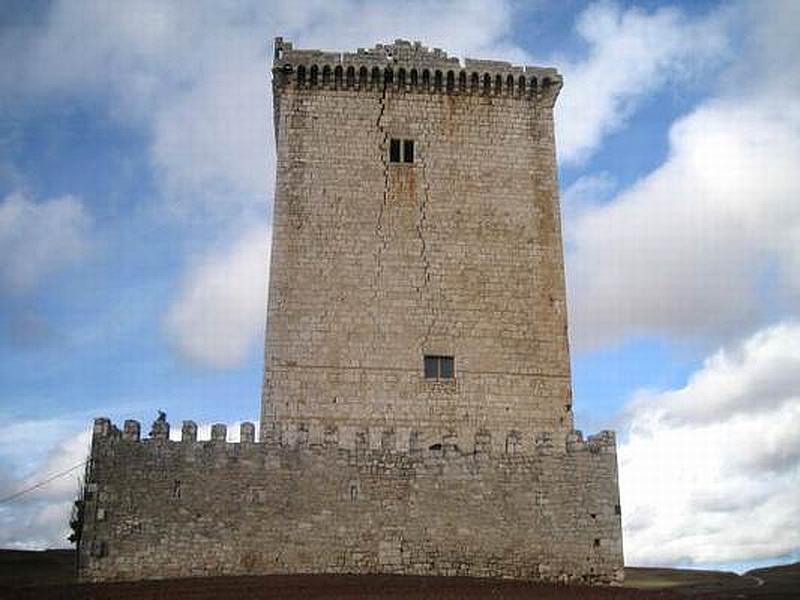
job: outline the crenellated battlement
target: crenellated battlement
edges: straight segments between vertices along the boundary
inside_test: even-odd
[[[228,428],[223,424],[212,425],[209,439],[198,439],[197,423],[184,420],[179,440],[169,439],[166,418],[157,419],[148,438],[140,438],[141,424],[129,419],[120,431],[108,418],[95,420],[91,461],[87,467],[84,503],[85,522],[80,549],[81,579],[102,580],[237,574],[300,573],[388,573],[422,575],[450,575],[612,583],[621,579],[620,513],[613,436],[609,431],[584,440],[580,432],[558,437],[543,433],[527,437],[514,430],[498,445],[487,431],[476,432],[469,452],[464,441],[449,435],[433,446],[420,446],[417,432],[401,433],[392,429],[356,432],[355,447],[342,446],[334,427],[284,440],[274,437],[256,442],[253,423],[240,424],[240,442],[227,442]]]
[[[300,89],[369,90],[393,89],[399,91],[422,93],[440,93],[458,95],[504,96],[524,99],[545,99],[554,102],[562,85],[562,77],[555,68],[528,66],[517,66],[505,61],[465,59],[463,65],[460,60],[437,48],[429,49],[419,43],[398,39],[392,44],[379,44],[371,49],[360,48],[354,53],[343,53],[306,49],[294,49],[292,43],[277,37],[274,46],[273,72],[277,92],[281,87],[290,86]]]
[[[528,433],[511,429],[504,435],[494,435],[488,430],[478,429],[469,437],[459,436],[452,432],[431,443],[429,438],[423,445],[421,431],[409,428],[343,428],[315,423],[282,429],[279,433],[269,435],[263,440],[255,441],[256,426],[251,422],[241,422],[239,429],[239,442],[228,442],[228,425],[221,423],[211,424],[209,439],[198,439],[198,425],[192,420],[183,420],[180,440],[170,439],[170,424],[164,420],[155,420],[148,438],[141,438],[141,424],[135,420],[125,420],[122,431],[106,418],[97,418],[94,424],[93,437],[100,444],[104,439],[147,444],[165,444],[187,446],[231,448],[252,445],[266,449],[339,448],[343,450],[361,452],[370,451],[442,456],[476,454],[521,455],[573,454],[582,452],[616,454],[615,436],[612,431],[603,431],[584,440],[581,430],[565,434],[551,431]]]

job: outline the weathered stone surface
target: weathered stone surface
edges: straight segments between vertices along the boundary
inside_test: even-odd
[[[255,573],[389,573],[486,576],[611,583],[622,577],[622,544],[614,435],[608,431],[584,440],[573,424],[564,276],[552,112],[562,79],[554,69],[515,66],[499,61],[465,60],[403,41],[349,54],[297,49],[278,38],[273,71],[277,169],[260,442],[256,442],[254,424],[241,424],[239,444],[226,443],[227,426],[214,424],[209,441],[197,441],[197,424],[184,420],[180,442],[169,441],[169,423],[160,415],[148,439],[140,440],[138,422],[126,421],[123,434],[106,419],[95,421],[91,465],[87,473],[85,521],[80,549],[83,580]],[[454,357],[454,378],[426,379],[422,362],[425,355]],[[414,161],[407,163],[390,161],[390,139],[414,141]]]
[[[479,63],[485,70],[464,72],[465,86],[448,90],[447,80],[460,81],[459,62],[439,52],[403,42],[349,55],[298,50],[279,42],[274,75],[277,142],[277,171],[270,278],[262,426],[291,444],[298,432],[337,426],[341,445],[351,446],[359,428],[417,430],[427,448],[452,431],[470,444],[479,428],[489,430],[500,447],[509,431],[571,431],[573,422],[552,106],[561,83],[555,69],[522,68],[499,62]],[[456,378],[447,382],[427,381],[423,375],[423,355],[454,356]],[[390,139],[415,141],[414,163],[389,162]],[[375,68],[364,82],[336,76],[337,68]],[[469,88],[474,75],[489,87]]]
[[[440,450],[425,449],[414,452],[344,448],[335,444],[284,446],[256,443],[183,442],[159,440],[132,441],[110,428],[94,435],[90,476],[93,486],[86,503],[87,536],[82,547],[82,579],[95,580],[254,573],[301,573],[305,572],[430,574],[536,578],[557,581],[611,582],[622,573],[614,434],[606,433],[586,441],[573,438],[568,445],[564,437],[525,453],[462,452],[460,440],[454,438]]]

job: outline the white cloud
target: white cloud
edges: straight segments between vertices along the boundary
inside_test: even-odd
[[[683,336],[736,333],[762,316],[764,277],[774,268],[778,290],[788,285],[796,289],[800,278],[795,251],[800,241],[800,179],[794,167],[800,163],[800,119],[777,107],[721,101],[709,103],[674,125],[671,132],[671,152],[667,162],[606,205],[587,210],[575,221],[568,236],[575,251],[569,258],[568,278],[572,286],[573,329],[578,345],[602,343],[615,336],[642,333],[678,334]]]
[[[608,172],[601,172],[585,175],[580,177],[565,190],[561,195],[561,199],[562,205],[568,206],[583,207],[588,204],[594,204],[607,200],[616,188],[616,183],[612,175]]]
[[[73,503],[79,496],[81,481],[84,473],[83,464],[88,457],[91,432],[87,430],[79,432],[74,421],[49,420],[45,421],[25,421],[8,424],[5,429],[8,435],[0,445],[0,495],[5,497],[43,482],[55,474],[66,473],[41,486],[0,506],[0,548],[36,549],[68,547],[69,521]],[[31,457],[22,452],[24,448],[31,452]],[[47,439],[55,440],[48,447]]]
[[[666,84],[693,79],[725,55],[726,41],[723,15],[715,13],[705,19],[691,20],[675,9],[664,7],[650,13],[636,7],[624,10],[614,3],[601,2],[590,5],[577,20],[576,31],[589,46],[588,57],[580,61],[558,61],[566,82],[556,107],[556,123],[559,154],[562,161],[577,162],[586,158],[599,147],[604,137],[622,128],[645,98],[660,90]]]
[[[724,339],[759,323],[800,295],[800,202],[800,172],[800,96],[797,92],[796,60],[800,47],[795,38],[761,39],[762,28],[754,26],[754,39],[731,73],[737,73],[747,65],[752,74],[771,46],[783,43],[786,75],[773,80],[762,77],[734,87],[709,100],[671,126],[669,157],[660,167],[625,190],[609,203],[586,208],[567,228],[569,242],[568,279],[571,288],[573,336],[578,347],[597,345],[626,335],[657,334]],[[760,14],[761,20],[791,20],[791,14]]]
[[[220,368],[232,367],[242,363],[257,342],[263,339],[266,304],[267,267],[269,259],[269,243],[267,231],[260,227],[254,227],[228,248],[221,251],[212,251],[192,268],[181,284],[178,296],[171,306],[165,318],[165,329],[180,354],[196,364]]]
[[[268,191],[272,186],[274,168],[268,144],[272,129],[267,107],[267,82],[263,60],[242,66],[232,65],[229,69],[211,74],[192,88],[191,92],[177,97],[154,115],[154,138],[151,150],[152,160],[171,205],[179,214],[198,209],[197,203],[213,213],[218,212],[217,203],[222,203],[222,210],[245,211],[259,206],[264,212]]]
[[[659,394],[659,418],[673,425],[710,423],[720,419],[744,414],[753,416],[759,413],[771,411],[795,397],[800,389],[800,326],[783,325],[759,332],[732,350],[720,350],[705,361],[703,368],[692,376],[684,388]],[[645,394],[643,399],[634,403],[634,410],[639,409],[639,403],[650,404],[650,398]]]
[[[514,16],[510,2],[461,1],[390,3],[352,1],[341,3],[276,1],[268,5],[252,2],[227,5],[146,0],[116,6],[97,0],[54,3],[48,12],[44,29],[28,28],[4,40],[14,58],[0,72],[8,88],[48,99],[55,93],[73,97],[101,96],[108,98],[108,110],[119,119],[142,128],[149,135],[148,152],[160,193],[158,203],[185,217],[201,216],[223,229],[265,213],[272,190],[274,166],[269,75],[269,49],[273,35],[283,35],[303,47],[351,49],[401,37],[421,40],[460,56],[494,57],[529,63],[531,59],[510,40]],[[560,146],[567,157],[576,157],[598,146],[603,135],[620,128],[640,98],[680,74],[696,71],[695,64],[715,51],[722,42],[712,21],[693,24],[676,12],[664,9],[650,13],[602,4],[586,10],[577,27],[590,48],[587,60],[564,64],[568,82],[560,102]],[[189,316],[178,317],[173,306],[167,320],[176,339],[196,341],[175,346],[206,364],[223,364],[190,350],[200,348],[200,327],[177,325],[191,321]],[[252,310],[249,329],[257,331],[264,316]],[[245,356],[229,347],[227,356]],[[234,308],[216,304],[227,313]]]
[[[38,285],[48,276],[74,263],[86,255],[90,246],[89,238],[91,220],[80,200],[72,196],[67,196],[36,202],[20,193],[16,192],[5,197],[0,206],[0,287],[4,292],[17,294],[28,292]]]
[[[2,460],[13,464],[16,476],[21,479],[28,476],[30,472],[46,461],[55,441],[63,439],[66,431],[71,431],[79,429],[80,420],[76,418],[62,418],[27,420],[19,420],[4,414],[2,419],[8,424],[0,441],[0,456]],[[2,493],[8,493],[8,489],[4,489]]]
[[[462,1],[379,3],[352,0],[338,3],[277,1],[270,3],[244,2],[220,7],[218,3],[141,0],[119,6],[96,0],[79,3],[56,1],[48,11],[44,29],[26,27],[6,34],[3,41],[8,50],[0,76],[4,87],[50,98],[54,92],[75,97],[99,95],[109,98],[109,110],[121,119],[142,126],[150,135],[150,157],[169,205],[184,213],[196,211],[223,218],[253,210],[262,211],[271,193],[274,165],[270,151],[271,119],[268,48],[274,35],[283,35],[306,47],[350,49],[400,37],[419,39],[460,56],[495,57],[530,63],[530,57],[510,40],[514,14],[509,2]],[[559,103],[560,149],[567,158],[595,149],[604,134],[619,128],[638,100],[677,75],[696,71],[696,64],[718,49],[722,39],[712,20],[692,23],[673,10],[663,9],[650,13],[604,3],[590,7],[578,21],[578,31],[590,47],[587,60],[563,64],[569,82]]]
[[[773,559],[800,550],[800,435],[796,426],[800,419],[800,388],[797,384],[800,361],[800,324],[787,323],[761,331],[731,351],[721,351],[709,358],[683,389],[641,394],[628,408],[626,439],[619,446],[620,476],[626,563],[636,565],[702,564]]]
[[[227,424],[227,433],[226,440],[230,443],[239,443],[241,440],[241,424],[246,421],[242,420]],[[212,423],[199,423],[197,429],[197,441],[206,441],[211,439],[211,431]],[[173,441],[180,441],[182,436],[181,429],[181,424],[172,424],[170,431],[170,439]],[[259,441],[260,434],[259,427],[256,425],[255,430],[255,440]],[[252,424],[258,424],[258,419],[249,421]]]
[[[109,98],[109,110],[124,121],[141,125],[150,135],[150,156],[168,203],[183,213],[198,211],[217,217],[237,217],[245,210],[262,211],[271,191],[274,167],[270,149],[272,135],[270,69],[270,49],[273,36],[281,35],[307,47],[352,49],[404,36],[475,56],[525,57],[521,51],[506,41],[512,19],[508,2],[490,3],[477,0],[436,2],[378,3],[352,0],[338,3],[277,1],[268,3],[249,1],[221,6],[217,3],[140,0],[120,6],[97,0],[82,2],[55,2],[48,13],[44,30],[29,28],[7,34],[3,41],[8,50],[0,75],[4,87],[46,97],[55,92],[72,96],[100,95]]]
[[[350,51],[358,47],[371,47],[376,43],[393,41],[397,38],[419,40],[429,47],[441,47],[454,56],[478,58],[487,57],[524,60],[525,54],[509,40],[513,17],[510,1],[488,2],[481,0],[445,0],[440,2],[414,1],[405,3],[354,1],[346,3],[333,3],[317,4],[315,8],[326,7],[322,10],[307,10],[302,21],[290,29],[290,37],[296,36],[304,47],[339,49]],[[297,13],[293,3],[290,10]]]
[[[617,190],[617,183],[612,175],[608,172],[600,172],[581,176],[561,193],[560,201],[563,221],[569,224],[573,223],[581,213],[590,208],[601,205],[609,200]],[[564,242],[569,243],[569,238]]]
[[[217,3],[186,3],[171,1],[140,0],[120,6],[94,0],[80,3],[56,2],[49,11],[46,28],[29,37],[14,54],[24,58],[16,68],[17,85],[36,95],[52,96],[53,92],[75,98],[106,97],[109,112],[125,123],[142,128],[149,137],[149,153],[166,206],[183,216],[194,213],[215,218],[227,218],[256,207],[263,212],[272,170],[267,160],[270,125],[268,97],[269,84],[267,59],[270,33],[276,26],[272,13],[255,3],[221,6]]]
[[[270,74],[270,49],[273,36],[281,35],[304,47],[352,49],[402,37],[415,38],[460,54],[524,59],[524,53],[506,41],[512,20],[508,2],[463,1],[391,3],[362,2],[245,2],[222,6],[214,2],[187,4],[183,2],[143,0],[119,6],[98,0],[54,3],[48,13],[44,30],[30,29],[4,40],[14,61],[6,61],[0,73],[9,89],[48,99],[56,93],[74,98],[97,96],[108,98],[108,110],[123,122],[139,127],[149,135],[148,150],[159,191],[158,204],[194,224],[205,222],[225,231],[265,214],[272,191],[274,171]],[[247,349],[262,333],[265,308],[263,284],[266,229],[259,231],[261,242],[251,236],[216,255],[210,252],[201,266],[194,265],[184,278],[179,297],[166,316],[167,330],[180,354],[200,364],[229,368],[247,356]],[[223,247],[210,239],[208,245],[218,250]]]
[[[4,429],[4,435],[0,441],[0,497],[4,498],[47,480],[53,475],[64,474],[27,493],[0,505],[0,547],[5,548],[38,550],[71,547],[67,539],[70,533],[69,521],[74,501],[78,499],[84,474],[83,464],[89,456],[91,436],[91,429],[81,430],[86,420],[78,417],[70,419],[16,421],[10,418]],[[228,425],[227,442],[240,442],[240,420]],[[210,440],[211,423],[199,423],[198,428],[198,440]],[[180,440],[180,423],[173,423],[170,438]],[[256,426],[256,441],[259,433]]]

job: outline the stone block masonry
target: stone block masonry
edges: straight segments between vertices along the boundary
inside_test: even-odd
[[[585,441],[574,428],[553,110],[563,80],[555,69],[449,57],[442,51],[402,40],[349,54],[299,49],[278,37],[272,67],[277,163],[259,444],[252,424],[242,425],[241,443],[227,444],[225,426],[213,425],[209,441],[197,441],[197,425],[184,421],[180,442],[169,440],[169,424],[161,413],[144,441],[139,424],[128,420],[120,431],[104,418],[96,422],[87,479],[79,573],[85,581],[202,575],[289,573],[385,573],[498,577],[613,584],[622,578],[622,540],[614,435],[606,431]]]
[[[371,450],[363,440],[353,448],[340,447],[333,437],[319,444],[253,443],[253,424],[242,424],[241,443],[226,443],[224,425],[214,425],[211,441],[197,441],[195,424],[185,422],[182,441],[169,441],[164,427],[155,428],[150,439],[138,440],[138,425],[127,421],[122,433],[105,418],[95,421],[91,467],[88,472],[80,578],[87,581],[238,574],[303,573],[378,573],[473,576],[611,583],[621,578],[621,546],[614,435],[606,431],[585,441],[577,433],[566,437],[541,433],[531,443],[532,450],[523,454],[513,445],[503,452],[494,452],[487,432],[481,432],[472,452],[463,452],[457,439],[448,437],[440,448],[396,451],[392,432],[383,432],[384,446]]]
[[[358,428],[417,430],[429,447],[453,432],[466,441],[485,428],[500,444],[508,430],[569,432],[573,423],[565,293],[552,110],[562,81],[555,68],[517,67],[498,61],[459,60],[405,41],[342,54],[297,49],[280,39],[276,43],[273,77],[277,164],[261,426],[264,437],[271,432],[288,439],[314,426],[339,428],[343,440]],[[454,378],[440,382],[423,376],[425,355],[453,356]],[[414,142],[413,161],[392,162],[391,140]]]

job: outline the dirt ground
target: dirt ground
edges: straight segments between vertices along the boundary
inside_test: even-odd
[[[666,600],[680,598],[672,592],[647,591],[619,588],[590,588],[463,578],[378,576],[345,576],[303,575],[296,576],[234,577],[173,580],[89,585],[27,586],[9,590],[9,599],[75,599],[112,600],[141,599],[250,600],[272,599],[301,600],[343,600],[381,598],[419,600],[484,600],[576,600],[590,598],[600,600],[631,600],[657,598]]]
[[[787,600],[800,598],[800,563],[756,571],[740,576],[733,573],[671,569],[626,569],[626,587],[607,588],[572,586],[453,577],[431,577],[320,575],[224,577],[132,582],[87,585],[75,583],[73,553],[69,551],[25,552],[0,550],[0,600],[32,599],[53,600],[145,600],[152,599],[175,600],[274,600],[344,600],[384,598],[410,600],[577,600],[586,599],[609,600],[677,600],[720,599]]]

